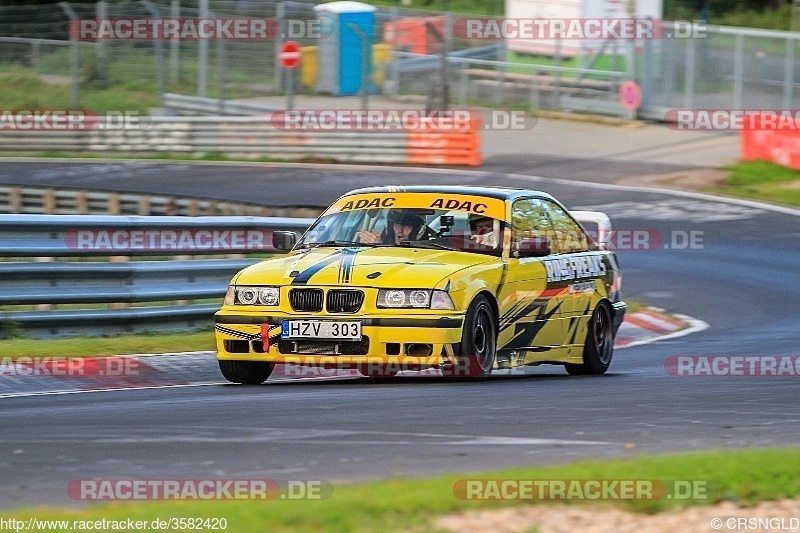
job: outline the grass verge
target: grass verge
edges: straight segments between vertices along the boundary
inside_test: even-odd
[[[86,520],[148,520],[178,517],[226,518],[229,531],[267,530],[272,531],[429,531],[440,515],[472,509],[505,507],[536,503],[531,500],[519,501],[462,500],[454,496],[454,482],[466,479],[560,480],[681,480],[706,481],[707,498],[680,500],[673,499],[608,501],[596,505],[613,506],[640,513],[657,513],[684,506],[707,505],[727,500],[749,505],[762,501],[797,497],[800,493],[800,448],[766,450],[722,451],[604,461],[587,461],[543,468],[517,468],[471,474],[448,475],[422,479],[397,479],[353,485],[335,485],[330,497],[322,500],[222,501],[157,501],[92,505],[81,509],[23,509],[13,511],[15,518]],[[579,504],[574,500],[563,505]]]
[[[0,357],[43,357],[102,356],[144,353],[163,353],[193,351],[215,350],[215,346],[213,329],[209,329],[172,333],[151,333],[129,334],[110,337],[78,337],[49,340],[22,338],[13,338],[0,341]]]
[[[26,72],[15,73],[0,75],[0,109],[72,109],[70,102],[71,89],[69,85],[50,84]],[[138,111],[142,116],[147,114],[149,108],[158,106],[158,94],[154,84],[140,81],[99,88],[93,87],[83,87],[79,108],[103,114],[110,110]]]
[[[731,173],[727,178],[724,186],[704,189],[706,192],[766,201],[796,206],[800,206],[800,171],[791,169],[765,161],[754,161],[750,162],[741,162],[725,168]]]

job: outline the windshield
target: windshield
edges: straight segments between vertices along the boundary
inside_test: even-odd
[[[377,208],[342,211],[324,215],[315,222],[297,244],[297,248],[308,248],[316,246],[401,246],[458,250],[468,252],[498,255],[502,252],[502,221],[489,217],[453,210],[406,208]]]

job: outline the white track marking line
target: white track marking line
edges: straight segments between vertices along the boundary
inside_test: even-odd
[[[672,332],[681,328],[681,325],[665,320],[658,316],[647,313],[643,311],[632,315],[637,319],[657,327],[668,332]]]
[[[0,399],[4,398],[27,397],[37,396],[60,395],[76,394],[102,392],[110,392],[134,390],[156,389],[184,387],[194,387],[216,385],[223,385],[228,382],[202,382],[204,383],[182,384],[162,385],[127,387],[100,389],[72,390],[52,391],[27,392],[17,393],[8,393],[0,394]]]
[[[690,334],[702,331],[708,328],[709,324],[701,320],[689,316],[675,313],[677,314],[673,315],[688,323],[689,327],[685,329],[664,335],[657,336],[652,338],[635,341],[622,346],[616,346],[615,349],[621,349],[648,344],[655,342],[682,337]]]

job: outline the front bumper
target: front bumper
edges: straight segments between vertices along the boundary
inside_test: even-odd
[[[215,331],[218,360],[260,361],[323,366],[335,365],[342,367],[370,364],[397,364],[410,368],[424,368],[440,364],[444,361],[453,361],[453,346],[461,342],[464,314],[413,314],[385,316],[348,316],[290,315],[278,312],[268,314],[219,311],[215,316]],[[281,339],[281,323],[283,319],[346,320],[359,320],[362,324],[362,341],[299,340],[295,341]],[[265,338],[269,339],[265,349]]]

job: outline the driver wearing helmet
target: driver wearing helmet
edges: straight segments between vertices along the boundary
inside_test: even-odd
[[[400,209],[393,209],[388,212],[386,229],[380,234],[375,230],[362,230],[357,233],[362,243],[375,243],[398,244],[402,242],[416,239],[425,223],[423,217],[415,213]]]
[[[479,244],[487,246],[495,247],[496,244],[494,240],[494,219],[483,215],[470,214],[469,219],[469,225],[472,233],[469,238]]]

